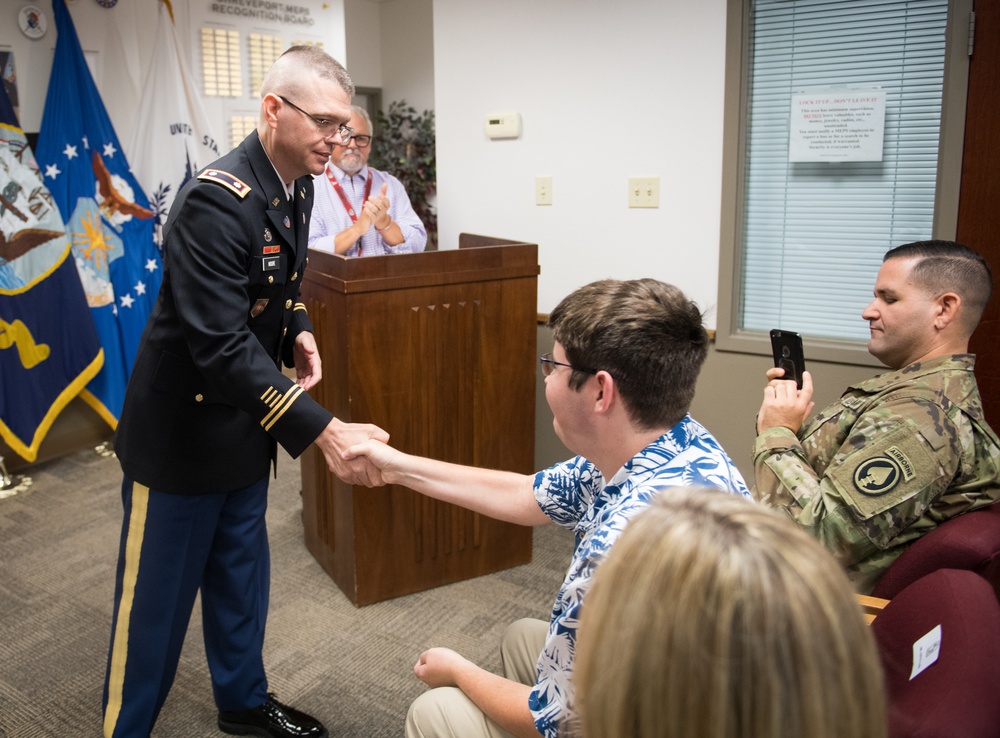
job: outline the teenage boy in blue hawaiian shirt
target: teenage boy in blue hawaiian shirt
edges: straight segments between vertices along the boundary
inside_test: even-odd
[[[407,738],[464,738],[555,735],[573,724],[572,674],[578,618],[593,572],[626,525],[662,488],[701,484],[749,497],[749,492],[737,468],[711,434],[687,414],[709,342],[699,309],[677,288],[652,279],[628,281],[603,280],[585,286],[563,299],[550,316],[555,349],[541,358],[547,400],[553,412],[555,433],[578,456],[532,475],[466,467],[404,454],[378,441],[356,445],[344,454],[349,459],[364,455],[381,470],[382,480],[499,519],[530,526],[554,523],[572,529],[577,536],[573,558],[547,623],[530,619],[518,621],[507,630],[501,647],[505,676],[493,675],[447,648],[433,648],[421,654],[413,670],[431,688],[411,704],[406,725]]]

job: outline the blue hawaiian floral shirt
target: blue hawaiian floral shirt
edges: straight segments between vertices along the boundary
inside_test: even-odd
[[[561,722],[572,713],[572,670],[581,604],[589,588],[593,571],[621,533],[629,519],[644,509],[655,494],[666,487],[697,485],[713,486],[752,499],[741,474],[715,438],[702,425],[686,415],[680,422],[626,463],[610,481],[606,483],[599,469],[580,456],[536,473],[533,493],[543,512],[556,524],[575,530],[576,540],[572,562],[554,603],[547,638],[537,666],[537,679],[529,697],[529,705],[539,732],[547,738],[556,738]]]

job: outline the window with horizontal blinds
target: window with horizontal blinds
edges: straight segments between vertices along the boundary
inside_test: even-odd
[[[758,332],[778,327],[811,336],[867,341],[869,330],[859,314],[870,300],[873,283],[884,253],[895,245],[932,237],[944,79],[948,0],[753,0],[751,4],[743,176],[740,329]],[[873,90],[885,91],[885,120],[881,161],[789,162],[789,141],[793,94],[860,94]]]

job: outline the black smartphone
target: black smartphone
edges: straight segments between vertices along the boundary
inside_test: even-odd
[[[802,388],[802,374],[805,370],[804,355],[801,337],[798,333],[772,329],[770,335],[774,366],[784,369],[784,379],[795,380],[798,388]]]

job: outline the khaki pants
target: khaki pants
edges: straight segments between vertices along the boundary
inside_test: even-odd
[[[406,721],[406,738],[514,738],[511,734],[500,727],[486,716],[460,689],[453,687],[442,687],[430,690],[415,700],[410,707]],[[501,643],[501,656],[504,675],[507,679],[531,686],[535,685],[537,661],[545,642],[548,626],[544,621],[532,619],[521,619],[507,628]]]

